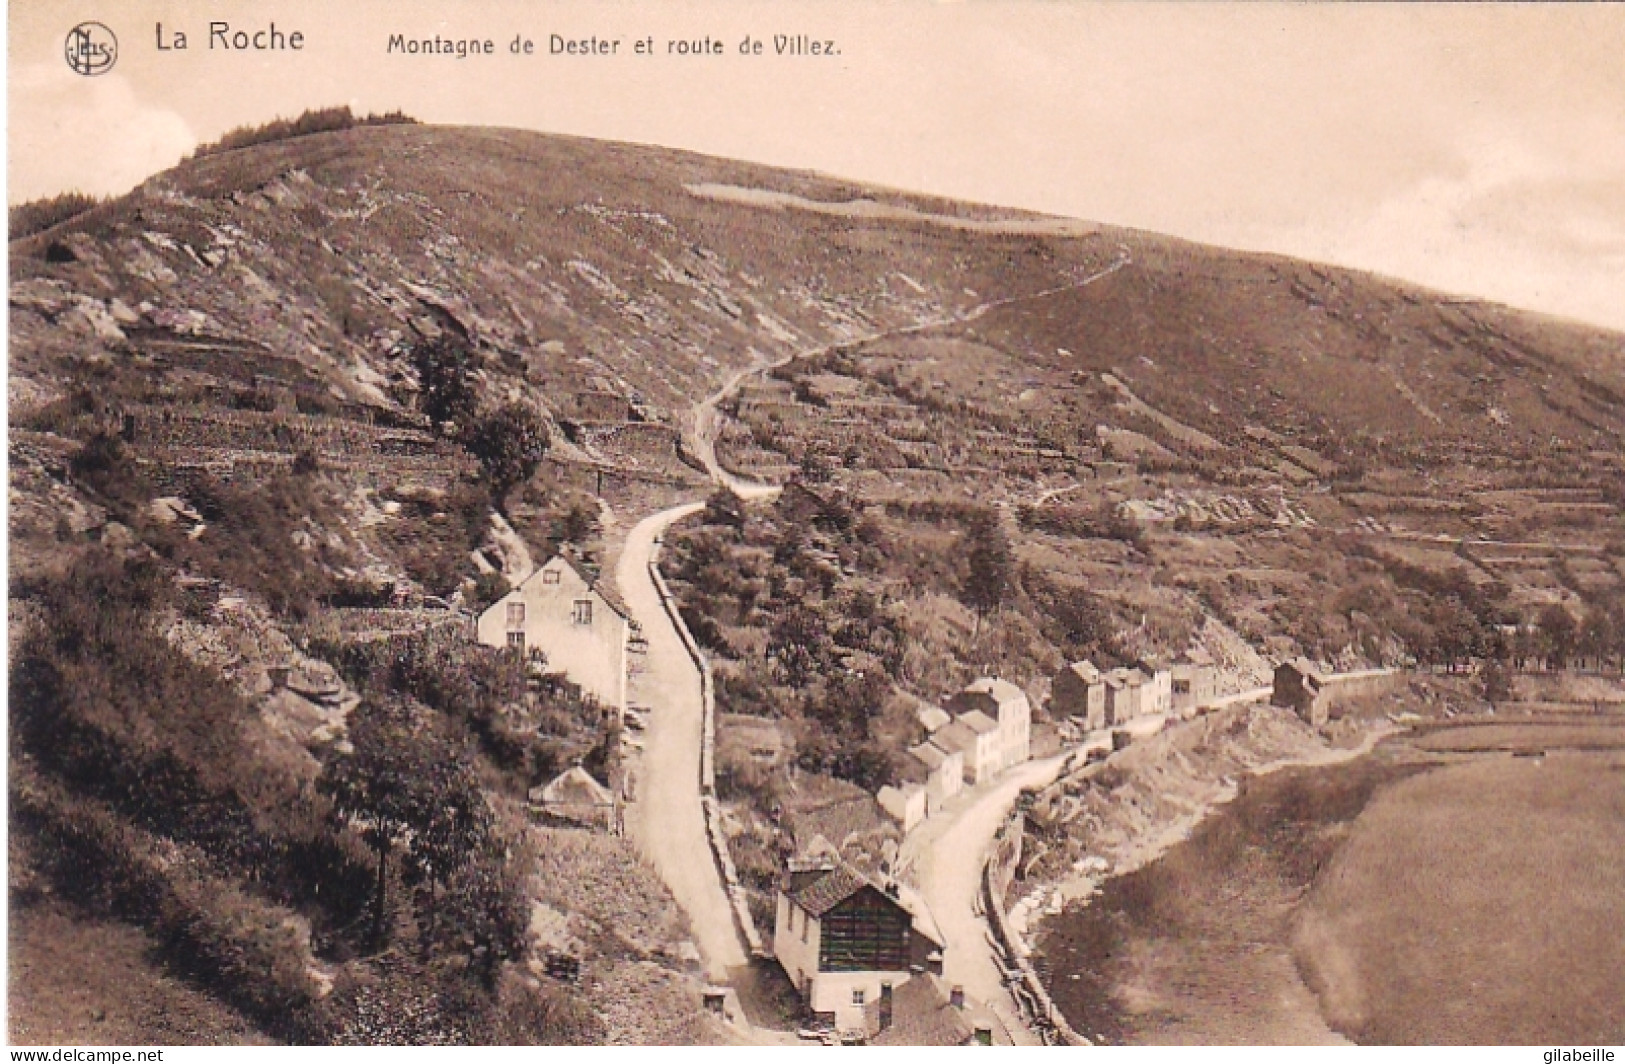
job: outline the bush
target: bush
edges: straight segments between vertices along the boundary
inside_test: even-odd
[[[238,127],[226,133],[217,141],[199,146],[190,157],[196,159],[246,147],[320,133],[366,126],[401,124],[416,124],[417,120],[397,110],[383,114],[372,114],[356,117],[347,106],[307,110],[295,119],[279,118],[261,125]]]
[[[165,959],[273,1032],[290,1041],[309,1041],[320,1023],[314,1010],[317,990],[308,972],[314,966],[308,940],[293,913],[251,897],[199,870],[205,863],[185,859],[147,834],[122,822],[101,804],[73,797],[45,780],[12,778],[11,804],[15,825],[37,838],[44,871],[68,897],[151,930]]]
[[[9,238],[14,241],[44,231],[94,208],[102,202],[98,198],[77,192],[68,192],[34,200],[10,207],[8,213]]]

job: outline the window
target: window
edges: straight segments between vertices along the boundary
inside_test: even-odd
[[[543,574],[543,581],[544,585],[556,585],[560,583],[560,572],[556,569],[544,570]]]
[[[586,625],[590,626],[593,622],[592,617],[592,600],[578,600],[574,602],[573,617],[574,623],[578,625]]]
[[[507,633],[507,646],[511,649],[523,649],[525,645],[525,633],[522,631],[511,631]]]
[[[861,988],[856,988],[852,990],[852,1004],[855,1006],[861,1006],[865,1004],[866,994],[865,990]]]
[[[522,602],[510,602],[506,608],[507,627],[512,628],[520,628],[524,626],[526,618],[526,605]]]
[[[805,913],[803,916],[801,934],[803,943],[809,942],[810,919]]]

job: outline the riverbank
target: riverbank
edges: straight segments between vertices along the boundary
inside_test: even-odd
[[[1066,877],[1071,900],[1037,926],[1035,962],[1058,1007],[1079,1030],[1100,1041],[1137,1043],[1566,1042],[1619,1041],[1625,1029],[1625,967],[1618,929],[1625,926],[1625,818],[1625,715],[1607,711],[1586,718],[1510,717],[1417,721],[1418,729],[1371,744],[1380,727],[1340,749],[1290,751],[1286,757],[1319,762],[1269,770],[1265,760],[1234,785],[1232,798],[1186,813],[1187,837],[1159,850],[1178,830],[1150,822],[1137,845],[1096,828],[1092,836],[1115,847],[1110,877],[1095,883],[1091,864]],[[1132,777],[1203,773],[1214,737],[1173,747],[1096,790],[1133,792]]]

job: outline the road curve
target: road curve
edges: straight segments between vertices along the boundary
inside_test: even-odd
[[[631,530],[615,573],[617,587],[648,643],[645,671],[633,678],[632,701],[649,709],[635,795],[627,814],[629,832],[689,917],[692,933],[712,982],[726,982],[730,970],[749,961],[736,930],[728,897],[707,841],[699,784],[702,719],[701,676],[664,607],[648,570],[657,540],[672,523],[701,509],[702,503],[689,503],[648,516]]]
[[[1065,755],[1016,766],[992,783],[961,794],[941,814],[925,821],[906,838],[900,854],[904,863],[912,860],[916,881],[945,940],[944,979],[951,984],[963,986],[968,994],[995,1012],[1016,1044],[1041,1044],[1022,1019],[1017,1006],[1004,983],[989,940],[990,930],[977,902],[983,866],[989,846],[1023,788],[1043,786],[1054,780],[1065,760]]]

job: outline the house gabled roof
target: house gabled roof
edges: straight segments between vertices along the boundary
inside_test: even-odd
[[[927,732],[934,732],[950,722],[952,718],[945,710],[933,705],[928,705],[920,708],[915,715],[917,719]]]
[[[556,560],[561,561],[585,583],[590,591],[597,594],[621,619],[631,621],[630,610],[613,586],[601,580],[595,580],[569,552],[557,553],[523,580],[516,589],[522,588],[540,577],[541,573]]]
[[[922,973],[909,979],[892,992],[891,1025],[882,1030],[879,1025],[880,1005],[878,999],[865,1005],[865,1025],[871,1033],[870,1044],[880,1046],[961,1046],[973,1039],[974,1030],[963,1011],[950,1004],[949,993],[933,973]]]
[[[912,929],[940,948],[945,948],[945,940],[923,900],[914,890],[900,886],[895,896],[843,860],[837,859],[835,868],[790,894],[790,898],[812,918],[820,919],[840,904],[866,888],[870,888],[909,915]]]
[[[935,771],[951,758],[952,752],[946,751],[933,742],[928,741],[909,748],[907,753],[930,771]]]
[[[814,880],[792,895],[793,900],[812,917],[820,918],[841,903],[871,884],[866,878],[844,862],[840,862],[834,869]]]
[[[932,742],[950,752],[974,750],[978,734],[971,728],[957,719],[937,731],[933,736]]]
[[[538,801],[543,804],[594,805],[614,805],[614,794],[595,779],[581,766],[577,765],[565,771],[544,786],[533,790],[530,795],[532,801]]]
[[[971,710],[959,714],[956,718],[956,722],[961,723],[979,735],[997,731],[999,727],[997,722],[978,710]]]
[[[999,705],[1026,699],[1025,693],[1016,685],[1006,680],[989,677],[982,677],[963,688],[965,693],[987,694]]]
[[[1067,666],[1065,671],[1069,671],[1078,679],[1087,685],[1091,685],[1101,682],[1101,673],[1089,660],[1080,660]]]

